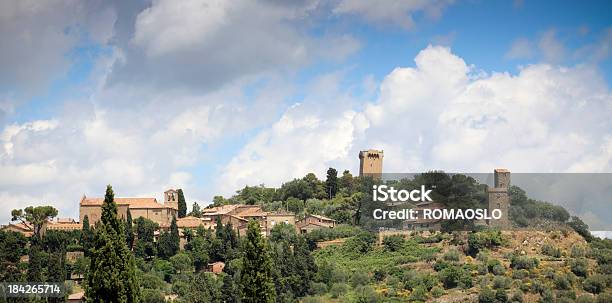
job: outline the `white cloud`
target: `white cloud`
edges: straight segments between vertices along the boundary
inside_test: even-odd
[[[443,10],[455,1],[451,0],[438,0],[434,1],[420,0],[393,0],[379,1],[357,0],[342,0],[333,11],[337,14],[349,14],[361,16],[367,21],[379,24],[395,24],[407,29],[412,29],[415,25],[415,14],[423,13],[432,18],[437,18],[441,16]]]
[[[566,51],[564,44],[557,38],[556,30],[551,29],[544,32],[541,36],[538,42],[538,47],[542,54],[544,59],[548,62],[557,63],[561,61],[565,57]]]
[[[519,38],[512,43],[510,50],[506,53],[505,57],[509,59],[528,59],[533,57],[534,53],[534,47],[528,39],[524,38]]]
[[[488,172],[495,167],[504,166],[515,172],[612,172],[609,134],[612,129],[609,118],[612,114],[612,96],[605,82],[595,69],[588,66],[578,66],[570,68],[538,64],[525,67],[516,75],[500,73],[473,75],[474,69],[447,48],[430,46],[419,53],[415,59],[416,67],[398,67],[386,76],[380,85],[379,99],[365,107],[363,112],[352,111],[350,104],[331,106],[324,113],[313,110],[322,105],[312,102],[304,102],[287,111],[271,128],[263,130],[255,139],[251,140],[223,171],[222,185],[229,187],[226,193],[245,185],[264,183],[272,185],[312,172],[323,174],[327,166],[335,165],[339,170],[357,167],[357,153],[360,149],[380,148],[385,150],[385,172],[414,172],[432,169],[463,172]],[[332,94],[327,94],[328,99],[338,99]],[[336,96],[343,97],[342,92],[335,92]]]

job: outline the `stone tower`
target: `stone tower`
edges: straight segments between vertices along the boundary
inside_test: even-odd
[[[359,154],[360,163],[359,174],[361,176],[372,176],[380,178],[382,174],[382,165],[384,154],[382,150],[374,150],[370,149],[370,150],[361,151]]]
[[[175,209],[178,209],[178,192],[174,189],[170,189],[164,192],[164,205],[165,205],[169,206]]]
[[[510,199],[508,191],[510,184],[510,170],[498,168],[494,170],[494,184],[493,188],[489,188],[488,193],[489,204],[488,206],[490,215],[493,209],[500,209],[502,212],[502,218],[497,220],[490,220],[489,225],[496,227],[505,228],[511,227],[509,216],[509,211]]]

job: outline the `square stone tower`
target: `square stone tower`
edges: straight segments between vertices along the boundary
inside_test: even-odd
[[[489,225],[494,227],[507,228],[511,227],[509,216],[509,212],[510,200],[508,191],[510,184],[510,170],[499,168],[494,170],[494,187],[488,189],[488,197],[489,203],[488,207],[490,215],[494,208],[502,210],[502,218],[497,220],[490,220]]]
[[[382,174],[382,166],[384,154],[383,150],[375,150],[371,149],[369,150],[361,151],[359,154],[360,163],[359,174],[361,176],[372,176],[380,178]]]
[[[164,205],[177,209],[178,209],[178,194],[177,190],[173,189],[170,189],[164,192]]]

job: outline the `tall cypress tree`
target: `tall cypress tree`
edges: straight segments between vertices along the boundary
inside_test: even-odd
[[[89,223],[89,219],[87,215],[85,215],[83,219],[83,222],[81,238],[81,242],[84,252],[84,256],[89,256],[93,243],[93,236],[94,238],[93,232]]]
[[[135,266],[133,257],[126,244],[125,233],[123,223],[117,218],[117,205],[114,201],[114,194],[111,186],[109,184],[106,190],[105,198],[102,208],[102,214],[101,223],[95,231],[94,242],[94,246],[91,252],[90,270],[87,276],[85,288],[85,292],[86,302],[104,302],[117,303],[140,302],[140,290],[135,274]]]
[[[171,246],[173,254],[171,255],[173,255],[177,254],[180,249],[180,240],[179,229],[178,229],[176,217],[173,217],[172,222],[171,220],[170,232]]]
[[[181,218],[185,217],[187,213],[187,206],[182,188],[177,190],[178,196],[178,217]]]
[[[132,216],[130,211],[128,208],[127,212],[126,225],[126,242],[129,250],[133,249],[134,237],[133,225]]]
[[[268,303],[275,302],[276,293],[274,284],[272,278],[272,265],[270,257],[268,253],[266,241],[262,236],[260,226],[255,220],[251,220],[248,225],[247,235],[244,241],[243,254],[244,252],[243,266],[240,283],[242,287],[242,291],[241,295],[243,303]]]
[[[333,168],[330,167],[327,171],[327,176],[325,184],[326,191],[326,195],[327,193],[329,199],[330,199],[334,198],[338,190],[338,183],[337,170]]]

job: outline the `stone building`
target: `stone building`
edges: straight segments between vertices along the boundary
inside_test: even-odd
[[[160,225],[169,225],[173,217],[177,215],[177,205],[170,203],[169,205],[160,203],[154,198],[113,198],[118,207],[118,217],[126,220],[128,208],[133,219],[140,217],[152,220]],[[83,222],[83,218],[87,215],[89,220],[89,225],[95,225],[101,218],[101,207],[104,201],[104,198],[89,198],[84,195],[79,202],[79,214],[80,222]]]
[[[509,213],[510,199],[508,191],[510,184],[510,170],[499,168],[494,170],[494,187],[488,189],[488,198],[489,206],[488,204],[489,213],[491,213],[493,209],[500,209],[502,212],[502,218],[497,220],[491,220],[487,223],[491,226],[503,228],[507,228],[511,226],[509,219]]]
[[[336,225],[336,220],[322,216],[311,214],[307,214],[303,219],[298,221],[296,225],[297,231],[301,234],[310,233],[312,230],[324,228],[334,228]]]
[[[359,154],[360,163],[359,170],[359,176],[371,176],[380,178],[382,174],[382,169],[384,153],[382,150],[375,150],[371,149],[369,150],[361,151]]]
[[[263,236],[268,236],[271,230],[276,224],[283,223],[291,224],[295,226],[296,222],[294,213],[288,212],[265,212],[260,206],[254,205],[232,204],[234,205],[225,205],[217,207],[202,209],[202,219],[209,219],[214,226],[218,216],[224,225],[231,223],[234,228],[241,236],[246,234],[249,220],[255,220],[259,223],[261,230]]]

